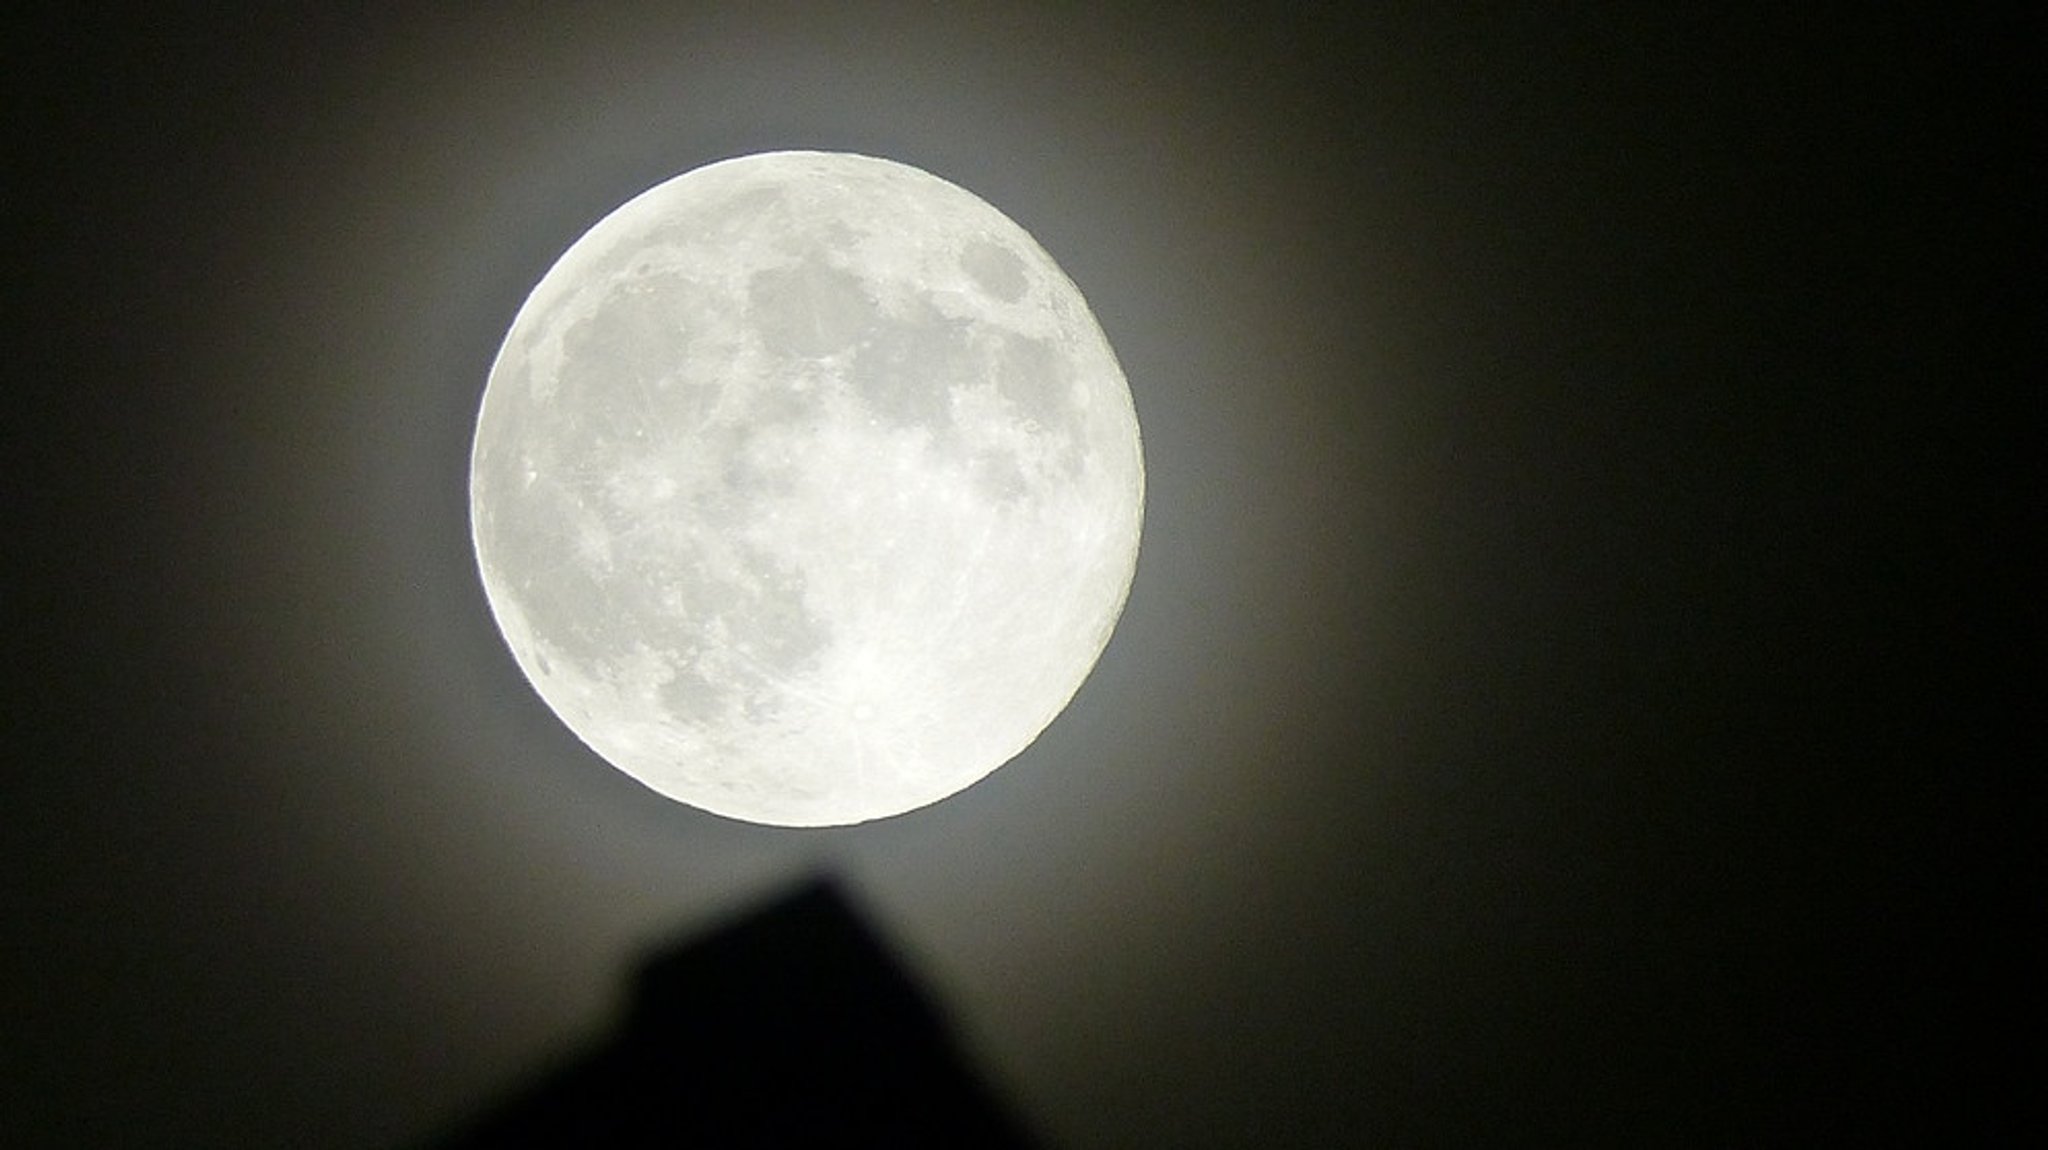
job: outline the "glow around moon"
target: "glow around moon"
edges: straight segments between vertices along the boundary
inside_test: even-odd
[[[848,154],[783,151],[714,163],[661,184],[607,216],[563,254],[520,309],[487,380],[470,466],[472,527],[480,574],[497,623],[522,670],[548,705],[595,752],[661,794],[725,816],[778,825],[841,825],[902,813],[963,790],[1021,752],[1067,705],[1104,649],[1132,583],[1143,511],[1143,465],[1132,399],[1115,357],[1076,287],[1024,230],[974,195],[910,166]]]

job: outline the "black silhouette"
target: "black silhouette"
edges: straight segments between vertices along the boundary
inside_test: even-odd
[[[1029,1146],[1025,1132],[965,1063],[938,1015],[832,883],[819,879],[714,934],[653,958],[640,972],[633,1010],[613,1040],[550,1075],[436,1145],[452,1150],[517,1147]]]

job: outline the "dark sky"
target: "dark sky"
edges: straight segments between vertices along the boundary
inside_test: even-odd
[[[1424,3],[1312,18],[1241,5],[640,5],[255,7],[237,17],[33,4],[0,34],[9,339],[0,410],[10,695],[0,806],[0,1142],[10,1146],[394,1147],[434,1129],[608,1023],[634,958],[819,870],[836,874],[958,1023],[980,1063],[1052,1143],[1068,1147],[1759,1143],[1814,1120],[1839,1133],[1927,1122],[1969,1141],[2003,1120],[2019,1014],[1976,1002],[2016,921],[1985,916],[1984,876],[2033,897],[2005,787],[2037,611],[1982,624],[2039,527],[2032,474],[2001,462],[2036,424],[2020,370],[2036,350],[2039,162],[2014,144],[2044,109],[2007,59],[2040,60],[2032,27],[1934,18],[1722,17],[1713,5],[1571,5],[1566,13]],[[661,178],[733,154],[795,146],[887,155],[965,185],[1031,230],[1088,295],[1129,376],[1146,442],[1149,503],[1137,580],[1118,634],[1069,712],[1009,767],[939,807],[860,828],[794,832],[733,823],[665,801],[596,759],[538,703],[494,632],[468,551],[467,439],[491,357],[525,291],[588,224]]]

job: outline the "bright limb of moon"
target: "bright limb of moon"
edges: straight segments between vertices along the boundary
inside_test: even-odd
[[[782,151],[713,163],[660,184],[607,215],[563,254],[520,309],[490,372],[477,424],[469,475],[473,540],[488,604],[517,662],[546,704],[596,753],[659,793],[724,816],[776,825],[839,825],[894,815],[940,800],[978,781],[1025,749],[1072,699],[1107,643],[1134,577],[1143,507],[1143,461],[1131,393],[1113,353],[1076,286],[1022,228],[969,192],[910,166],[851,154]]]

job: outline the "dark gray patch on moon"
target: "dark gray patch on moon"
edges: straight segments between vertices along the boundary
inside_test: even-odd
[[[757,449],[762,429],[744,424],[720,429],[716,436],[703,436],[701,450],[719,462],[718,482],[703,489],[692,497],[693,520],[727,533],[740,531],[753,521],[764,503],[793,495],[797,491],[800,460]]]
[[[563,336],[563,362],[558,378],[577,388],[576,411],[614,412],[624,408],[638,411],[645,405],[638,399],[678,369],[674,349],[681,340],[688,306],[686,281],[671,275],[649,277],[627,282],[611,291],[596,312],[572,325]]]
[[[953,387],[975,379],[978,363],[970,342],[971,324],[944,316],[927,303],[919,302],[909,317],[891,318],[878,325],[868,342],[856,353],[847,376],[870,412],[896,427],[922,426],[931,429],[937,437],[949,428],[952,421],[950,397]]]
[[[1004,336],[997,355],[994,375],[998,392],[1046,448],[1048,461],[1070,480],[1082,469],[1082,445],[1086,440],[1083,414],[1075,398],[1075,364],[1047,340],[1019,335]]]
[[[572,666],[586,668],[615,651],[612,616],[592,616],[586,608],[593,596],[611,593],[606,581],[576,561],[573,542],[545,530],[525,536],[507,536],[496,545],[500,553],[510,557],[513,569],[532,567],[536,574],[519,580],[519,605],[534,634],[552,645],[558,656]]]
[[[874,320],[875,304],[864,291],[859,276],[816,259],[806,259],[792,266],[773,268],[756,273],[749,282],[748,325],[761,334],[765,350],[773,354],[821,357],[843,350],[858,340]]]
[[[1030,490],[1030,484],[1014,453],[1007,451],[986,451],[975,456],[970,466],[970,473],[977,492],[994,504],[1011,504],[1022,500]]]
[[[1072,434],[1077,412],[1073,399],[1073,371],[1065,357],[1045,340],[1015,335],[1004,337],[997,358],[995,380],[1000,394],[1022,418],[1034,421],[1043,430]]]
[[[959,258],[960,265],[974,283],[989,295],[1004,302],[1014,303],[1022,298],[1028,283],[1023,262],[1014,252],[1003,246],[986,240],[976,240],[969,245]]]
[[[780,428],[800,428],[814,432],[823,430],[826,416],[820,391],[811,381],[799,378],[770,381],[754,393],[742,421],[744,426],[761,429]]]

